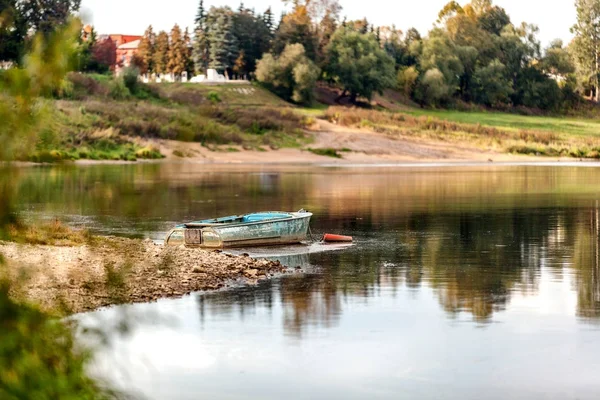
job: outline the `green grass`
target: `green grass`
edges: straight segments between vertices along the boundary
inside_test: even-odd
[[[342,158],[342,155],[338,153],[338,150],[331,148],[318,148],[316,149],[310,148],[307,150],[316,155],[331,157],[334,158]]]
[[[459,123],[472,124],[479,124],[486,126],[495,127],[513,131],[524,130],[546,131],[561,134],[596,137],[600,136],[600,121],[589,119],[564,117],[532,116],[527,116],[498,112],[465,112],[445,110],[430,110],[413,109],[402,112],[416,116],[430,116],[435,118]]]
[[[215,93],[223,104],[230,106],[259,106],[282,107],[290,107],[290,104],[286,102],[274,94],[256,84],[238,84],[216,85],[202,85],[194,83],[165,83],[167,84],[151,85],[157,88],[162,92],[164,97],[171,98],[176,101],[180,98],[185,101],[187,96],[194,97],[200,96],[205,99],[208,99],[210,92]]]
[[[600,159],[600,124],[590,119],[577,120],[569,118],[523,116],[498,113],[435,111],[414,110],[410,112],[393,112],[354,108],[332,107],[326,113],[327,119],[340,125],[364,128],[393,137],[421,138],[450,144],[465,145],[473,148],[525,155]],[[573,122],[577,122],[577,129],[573,129]]]
[[[39,162],[53,162],[82,159],[134,161],[141,158],[154,159],[164,157],[154,148],[144,148],[136,143],[150,142],[154,139],[166,139],[184,142],[198,142],[215,149],[222,146],[223,150],[233,152],[234,146],[256,149],[262,146],[274,148],[288,147],[301,148],[312,140],[303,130],[312,123],[313,119],[260,86],[252,84],[205,85],[186,83],[149,84],[138,83],[135,93],[129,91],[119,79],[106,75],[72,73],[68,76],[64,91],[56,98],[43,101],[49,114],[48,124],[39,128],[36,149],[28,154],[19,155],[18,159]],[[175,156],[188,156],[182,151],[178,151]]]

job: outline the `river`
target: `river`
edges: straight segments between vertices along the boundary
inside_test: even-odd
[[[216,166],[197,164],[145,164],[21,169],[15,177],[20,212],[30,220],[59,218],[75,226],[84,226],[97,233],[148,238],[159,241],[173,224],[187,220],[264,210],[297,210],[303,208],[313,212],[312,230],[315,237],[331,232],[354,236],[355,245],[343,248],[321,246],[253,250],[255,254],[279,258],[292,267],[301,266],[304,272],[249,286],[240,286],[214,293],[199,293],[179,299],[102,310],[78,317],[84,324],[106,328],[109,341],[96,358],[94,373],[129,391],[153,399],[594,399],[600,395],[600,241],[600,168],[585,166],[463,165],[396,167]]]

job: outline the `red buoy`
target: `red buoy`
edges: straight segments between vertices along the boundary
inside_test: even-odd
[[[342,243],[352,242],[353,238],[349,236],[345,236],[332,234],[325,234],[323,238],[324,243],[325,242]]]

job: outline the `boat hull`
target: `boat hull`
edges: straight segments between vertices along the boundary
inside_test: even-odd
[[[167,244],[183,244],[189,247],[196,247],[212,249],[279,245],[296,244],[306,240],[308,233],[311,213],[290,213],[290,218],[279,219],[239,224],[225,224],[221,226],[191,227],[179,227],[173,230],[167,237]]]

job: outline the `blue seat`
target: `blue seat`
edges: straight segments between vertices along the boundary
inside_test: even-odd
[[[289,218],[293,215],[286,213],[256,213],[254,214],[249,214],[244,216],[242,220],[243,223],[259,222],[268,220]]]

